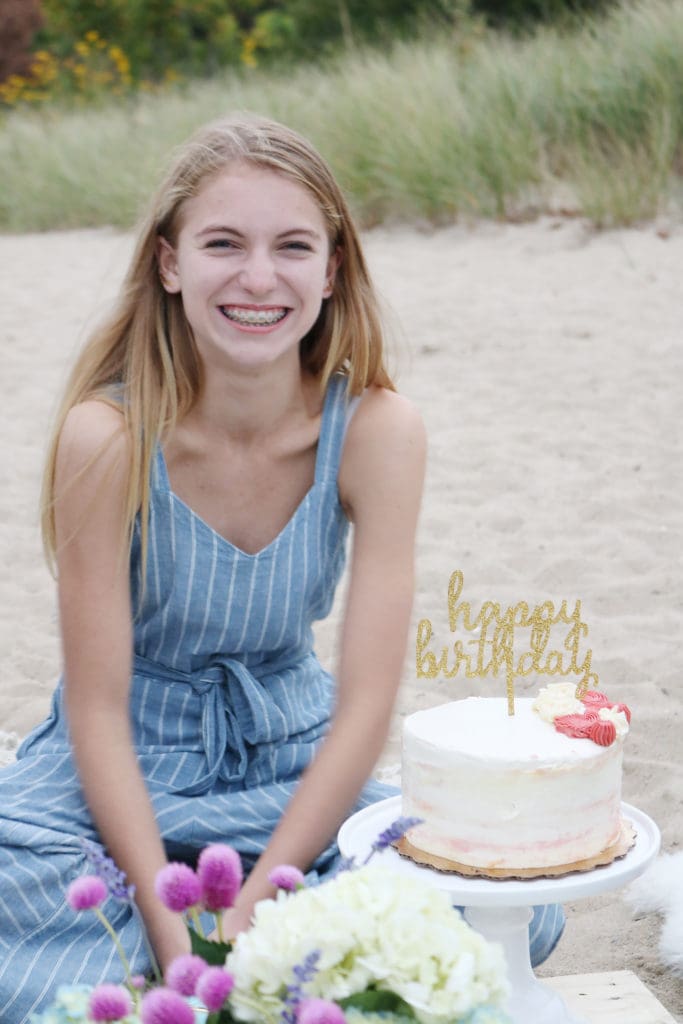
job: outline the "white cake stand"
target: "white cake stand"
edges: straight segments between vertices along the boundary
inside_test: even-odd
[[[635,844],[624,857],[604,866],[585,872],[577,872],[560,877],[523,880],[497,880],[467,877],[444,873],[401,857],[392,847],[373,856],[373,860],[400,874],[420,877],[450,894],[454,904],[465,907],[465,920],[488,939],[502,943],[507,961],[511,991],[506,1009],[516,1024],[590,1024],[571,1014],[560,997],[536,979],[530,962],[528,940],[528,926],[534,905],[572,901],[621,887],[640,875],[656,857],[660,846],[660,833],[655,823],[641,811],[627,804],[622,804],[622,815],[634,825],[637,835]],[[401,815],[401,796],[397,795],[363,809],[346,821],[339,832],[338,843],[343,855],[361,861],[366,857],[379,834]]]

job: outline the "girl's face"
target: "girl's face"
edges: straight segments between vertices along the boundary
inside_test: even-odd
[[[180,226],[175,247],[160,237],[158,253],[162,283],[168,293],[181,294],[185,314],[193,331],[199,354],[205,365],[257,369],[281,360],[299,359],[298,344],[317,320],[323,299],[331,294],[339,255],[331,251],[323,215],[310,193],[302,186],[275,171],[237,162],[205,180],[197,195],[185,201],[180,211]]]

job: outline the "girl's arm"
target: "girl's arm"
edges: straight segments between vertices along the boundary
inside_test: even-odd
[[[152,891],[156,872],[167,862],[147,790],[136,760],[129,716],[129,693],[132,662],[132,630],[128,554],[123,542],[124,501],[129,465],[129,443],[121,413],[102,402],[88,401],[73,408],[68,415],[59,440],[55,477],[55,511],[57,538],[58,591],[65,674],[65,701],[71,741],[84,794],[105,847],[136,889],[136,902],[144,918],[152,944],[162,967],[174,956],[190,948],[182,918],[166,910]]]
[[[369,777],[386,740],[402,670],[413,597],[415,535],[423,482],[426,441],[421,417],[407,400],[385,389],[373,389],[365,395],[350,424],[339,474],[340,499],[355,527],[349,590],[342,632],[336,709],[329,733],[303,778],[270,842],[244,886],[235,908],[226,914],[226,932],[230,935],[247,928],[255,902],[274,893],[266,877],[277,864],[291,863],[305,870],[335,835]]]

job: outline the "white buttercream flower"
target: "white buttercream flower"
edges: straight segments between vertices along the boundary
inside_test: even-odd
[[[576,687],[575,683],[554,683],[542,688],[532,706],[533,710],[537,712],[544,721],[552,724],[557,717],[570,714],[584,714],[584,705],[575,697]]]
[[[617,737],[622,737],[628,733],[629,729],[629,725],[628,720],[624,712],[620,711],[615,706],[611,707],[601,707],[598,712],[600,719],[612,722],[615,727]]]

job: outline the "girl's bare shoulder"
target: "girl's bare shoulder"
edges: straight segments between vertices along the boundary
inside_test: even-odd
[[[67,414],[59,434],[57,465],[57,473],[62,472],[69,476],[82,471],[98,462],[110,466],[129,457],[129,438],[122,411],[112,402],[94,397],[74,405]]]
[[[426,433],[421,413],[409,399],[399,393],[380,387],[370,387],[363,395],[350,423],[345,448],[345,457],[348,451],[353,459],[363,459],[363,453],[395,451],[406,446],[421,452],[426,446]]]
[[[352,418],[347,435],[338,479],[340,495],[348,515],[365,496],[374,501],[378,493],[384,490],[386,494],[400,488],[406,493],[421,491],[426,455],[426,432],[421,414],[414,404],[404,396],[384,388],[372,387],[365,392]]]

